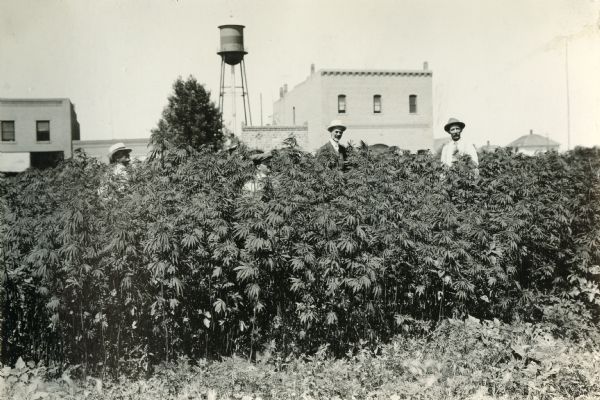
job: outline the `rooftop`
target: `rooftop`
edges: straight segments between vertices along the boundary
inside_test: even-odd
[[[561,144],[552,140],[547,137],[538,134],[534,134],[531,130],[528,135],[524,135],[513,141],[506,146],[511,147],[521,148],[525,147],[557,147]]]

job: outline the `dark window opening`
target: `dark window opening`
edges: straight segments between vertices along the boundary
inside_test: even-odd
[[[64,160],[64,151],[54,151],[50,152],[30,152],[30,159],[31,167],[39,169],[52,168],[57,167],[58,163]]]
[[[382,108],[381,105],[381,95],[374,95],[373,98],[373,112],[376,113],[381,113]]]
[[[50,141],[50,122],[48,121],[37,121],[36,124],[36,140],[39,141]]]
[[[409,98],[409,113],[417,113],[417,95],[410,95]]]
[[[0,126],[1,132],[1,140],[4,141],[15,141],[15,125],[14,121],[2,121]]]
[[[346,96],[344,95],[338,95],[338,113],[346,113]]]

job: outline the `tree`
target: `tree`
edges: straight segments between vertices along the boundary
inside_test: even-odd
[[[168,99],[168,104],[163,111],[157,126],[152,132],[150,142],[154,147],[155,151],[160,153],[169,147],[189,147],[197,149],[203,146],[209,146],[215,150],[222,146],[223,137],[220,111],[210,99],[210,92],[191,75],[185,81],[180,77],[173,83],[173,93]]]

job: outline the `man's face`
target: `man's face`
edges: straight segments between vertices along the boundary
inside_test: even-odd
[[[338,141],[342,138],[343,132],[343,130],[342,129],[338,127],[334,127],[330,132],[331,138],[333,140],[336,142],[340,142]]]
[[[126,166],[129,165],[130,161],[130,152],[128,151],[120,151],[116,153],[114,158],[116,162]]]
[[[451,136],[453,141],[458,141],[460,138],[462,130],[459,125],[453,125],[449,128],[449,132]]]

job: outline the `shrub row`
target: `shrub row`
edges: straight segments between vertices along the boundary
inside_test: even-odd
[[[110,175],[109,169],[84,155],[75,157],[53,170],[28,172],[1,180],[2,218],[2,360],[12,364],[20,354],[27,359],[82,365],[90,369],[137,370],[184,355],[194,358],[239,354],[252,358],[266,346],[283,352],[312,353],[325,344],[338,356],[359,345],[375,346],[402,332],[420,332],[446,317],[497,318],[501,320],[560,320],[573,312],[583,320],[594,322],[600,298],[598,289],[600,225],[599,149],[586,149],[528,157],[504,150],[482,155],[479,178],[474,177],[466,159],[446,171],[434,157],[426,154],[370,153],[367,148],[351,149],[346,171],[331,169],[325,161],[291,147],[275,152],[266,188],[251,194],[242,189],[255,173],[244,148],[229,153],[176,149],[129,168],[127,181]]]
[[[302,358],[263,353],[256,363],[234,357],[215,362],[191,362],[184,357],[175,362],[163,363],[157,367],[153,376],[145,378],[122,377],[118,380],[103,380],[97,377],[89,377],[85,380],[73,379],[77,369],[66,370],[58,379],[46,380],[44,367],[20,360],[14,368],[4,368],[0,373],[0,397],[21,400],[41,398],[66,400],[71,399],[110,400],[231,399],[254,400],[265,399],[297,400],[326,399],[336,400],[349,399],[385,400],[418,399],[502,400],[517,399],[597,399],[600,395],[600,337],[595,329],[588,340],[555,337],[556,326],[549,324],[505,324],[498,321],[480,321],[472,317],[463,321],[447,319],[425,337],[396,337],[389,343],[372,349],[361,348],[343,359],[331,358],[327,346],[321,347],[314,355]]]

